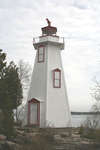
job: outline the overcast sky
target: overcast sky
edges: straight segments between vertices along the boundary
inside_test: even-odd
[[[13,60],[17,62],[21,59],[30,63],[33,67],[35,55],[35,51],[32,45],[32,41],[33,37],[37,37],[37,36],[41,35],[41,28],[47,25],[45,18],[49,18],[51,21],[53,26],[56,26],[58,30],[58,35],[62,37],[63,35],[65,38],[65,49],[62,53],[62,58],[65,75],[70,106],[72,111],[89,111],[94,101],[93,100],[90,95],[90,89],[93,85],[93,78],[96,76],[99,81],[100,77],[100,0],[63,0],[61,1],[55,0],[0,0],[0,48],[4,50],[7,54],[9,60]]]

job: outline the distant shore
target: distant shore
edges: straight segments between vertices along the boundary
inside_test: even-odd
[[[71,114],[74,115],[100,115],[100,112],[73,112],[72,110]]]

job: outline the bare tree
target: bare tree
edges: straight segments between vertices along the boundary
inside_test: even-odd
[[[96,112],[100,112],[100,85],[99,81],[97,81],[96,77],[94,80],[95,86],[94,84],[94,88],[91,89],[92,93],[91,91],[91,95],[95,101],[95,103],[92,108],[92,110]]]
[[[25,108],[25,98],[27,94],[26,94],[30,84],[30,79],[32,71],[30,64],[22,60],[21,59],[18,63],[18,71],[20,80],[22,85],[23,93],[23,99],[22,104],[15,113],[16,117],[16,121],[20,123],[21,120],[20,117],[21,119]]]
[[[91,109],[94,113],[94,115],[93,115],[89,118],[90,124],[91,127],[94,128],[100,128],[100,83],[96,78],[96,76],[93,81],[94,81],[94,86],[91,90],[91,95],[95,101],[95,102],[92,107]]]
[[[18,64],[19,72],[19,76],[22,84],[23,90],[28,88],[30,81],[30,79],[32,71],[31,66],[30,67],[29,63],[25,62],[22,60],[20,60]]]
[[[23,121],[25,117],[24,112],[25,114],[25,105],[22,105],[18,107],[18,111],[16,112],[14,112],[14,114],[16,118],[16,123],[21,126]],[[17,116],[16,114],[17,112]]]

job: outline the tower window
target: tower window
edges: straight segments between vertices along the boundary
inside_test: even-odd
[[[39,63],[44,62],[45,49],[45,48],[42,44],[40,47],[39,45],[38,52],[38,61]]]
[[[56,69],[54,70],[53,71],[53,87],[56,88],[61,88],[61,70],[60,69]]]

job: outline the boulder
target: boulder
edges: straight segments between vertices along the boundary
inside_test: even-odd
[[[4,135],[0,134],[0,141],[5,140],[6,140],[7,137]]]
[[[6,141],[6,144],[10,150],[18,150],[19,146],[19,145],[11,141]],[[7,148],[7,150],[8,150],[8,149]]]

